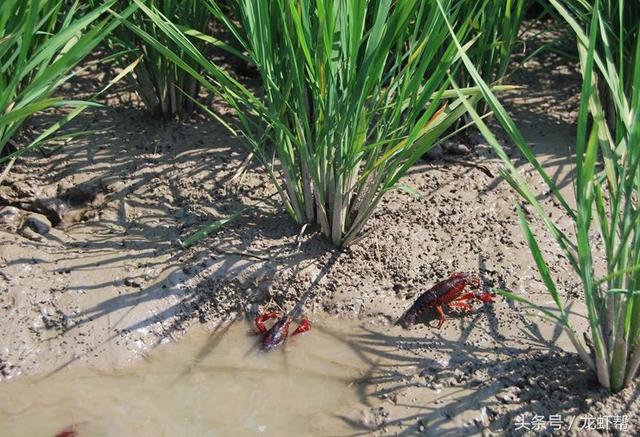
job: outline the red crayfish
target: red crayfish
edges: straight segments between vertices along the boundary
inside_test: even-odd
[[[438,283],[418,297],[414,304],[410,307],[396,323],[406,328],[416,323],[417,318],[429,308],[435,308],[439,315],[439,321],[437,328],[441,327],[445,320],[445,315],[442,306],[447,305],[451,307],[459,307],[471,312],[472,308],[466,301],[473,298],[486,302],[493,302],[493,296],[490,292],[476,291],[471,291],[463,294],[464,290],[467,285],[477,288],[481,286],[480,280],[477,276],[465,273],[455,272],[449,278]]]
[[[64,429],[55,435],[55,437],[77,437],[78,435],[77,429],[75,424],[73,424],[68,426]]]
[[[264,334],[261,344],[261,350],[268,351],[276,348],[282,344],[288,336],[289,326],[294,318],[293,311],[278,319],[274,325],[269,329],[267,329],[264,322],[270,319],[278,318],[279,315],[275,310],[264,314],[256,316],[255,323],[260,335]],[[302,317],[300,324],[291,335],[293,336],[299,334],[309,331],[311,329],[311,325],[308,319]]]

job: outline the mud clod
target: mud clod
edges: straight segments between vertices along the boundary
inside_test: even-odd
[[[29,228],[40,235],[44,235],[48,234],[51,228],[52,224],[46,216],[32,213],[25,218],[23,226],[25,226]]]
[[[11,232],[15,232],[20,224],[20,216],[21,212],[18,208],[10,206],[5,206],[0,209],[0,227],[7,231]]]

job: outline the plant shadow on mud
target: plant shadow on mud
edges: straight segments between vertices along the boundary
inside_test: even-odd
[[[69,248],[76,250],[73,270],[93,272],[122,264],[142,266],[153,271],[156,278],[149,281],[140,268],[122,278],[108,278],[105,282],[75,284],[66,290],[89,292],[108,288],[123,288],[122,292],[90,305],[73,315],[67,315],[71,323],[61,337],[96,320],[109,318],[110,336],[61,367],[93,352],[103,344],[120,335],[162,325],[159,342],[183,328],[184,323],[196,318],[204,321],[230,313],[245,313],[247,304],[257,305],[270,302],[278,306],[290,305],[304,289],[304,284],[294,283],[297,275],[308,268],[315,275],[335,250],[313,230],[301,238],[300,229],[287,218],[277,199],[273,198],[260,207],[253,208],[218,234],[186,251],[177,242],[210,221],[228,215],[267,196],[270,183],[268,177],[255,161],[250,164],[249,171],[254,178],[249,187],[230,187],[237,170],[247,155],[226,132],[214,123],[195,118],[191,120],[167,122],[152,120],[142,112],[131,109],[93,110],[82,115],[72,127],[87,126],[98,131],[85,141],[72,144],[50,160],[38,161],[32,171],[50,173],[55,169],[63,169],[51,175],[54,182],[75,175],[91,174],[89,182],[104,194],[103,204],[91,206],[100,210],[109,205],[113,214],[93,220],[71,224],[64,229],[68,233],[82,232],[83,238],[60,245],[52,251],[62,257],[69,257]],[[137,306],[169,298],[176,302],[133,321],[130,316]],[[443,168],[456,165],[460,159],[436,163]],[[190,283],[188,287],[172,284],[172,278]],[[137,217],[127,217],[127,210],[136,210]],[[121,282],[134,284],[134,288],[121,286]],[[236,279],[247,274],[243,284]],[[33,261],[24,259],[13,263],[28,263]],[[277,291],[272,286],[278,278]]]
[[[67,145],[64,151],[46,159],[31,159],[29,173],[47,175],[40,180],[54,186],[67,179],[89,185],[102,196],[100,202],[82,207],[101,213],[96,219],[79,220],[49,234],[44,242],[31,244],[71,263],[71,268],[49,263],[51,275],[73,272],[109,272],[122,266],[134,266],[121,270],[123,277],[97,276],[107,280],[82,282],[67,286],[65,291],[79,293],[80,311],[64,316],[70,321],[63,331],[49,340],[61,339],[87,324],[100,319],[109,319],[109,336],[62,365],[59,369],[91,353],[117,336],[156,325],[162,327],[158,343],[183,328],[183,324],[195,318],[204,321],[230,313],[244,313],[247,304],[260,304],[271,301],[284,307],[288,285],[275,296],[267,291],[278,272],[283,269],[296,274],[313,265],[320,265],[335,250],[311,231],[301,239],[300,228],[286,218],[276,198],[249,210],[219,234],[188,250],[180,247],[179,240],[198,230],[207,223],[254,204],[271,194],[268,176],[253,161],[249,166],[251,181],[243,186],[233,180],[247,155],[226,132],[214,123],[200,119],[166,122],[152,120],[140,111],[108,109],[87,111],[69,129],[89,128],[96,131],[88,139]],[[173,304],[160,306],[159,311],[146,311],[133,322],[131,314],[136,307],[153,301],[171,299]],[[47,264],[46,259],[16,258],[7,265]],[[105,289],[116,291],[97,303],[91,294]],[[45,123],[49,115],[44,114],[39,121]],[[255,239],[260,241],[260,247],[254,247]]]
[[[545,338],[536,323],[529,322],[523,332],[525,341],[509,342],[497,330],[497,320],[490,305],[485,310],[490,322],[488,328],[477,325],[481,314],[461,319],[462,329],[457,339],[446,338],[434,328],[424,337],[409,335],[398,327],[381,332],[363,325],[357,333],[346,338],[325,328],[324,331],[349,345],[368,366],[366,373],[356,381],[355,386],[363,406],[371,408],[385,404],[383,400],[392,402],[394,409],[402,408],[414,412],[400,417],[384,418],[378,423],[369,423],[352,416],[338,416],[356,431],[353,435],[367,435],[373,432],[386,436],[393,429],[394,435],[424,435],[454,436],[479,433],[484,429],[512,435],[516,416],[551,415],[576,416],[588,410],[585,398],[608,395],[587,371],[576,354],[568,353],[555,344],[561,333],[556,329],[550,334],[551,338]],[[493,340],[486,347],[468,341],[471,332],[489,337]],[[510,399],[512,389],[517,391],[517,399]],[[423,350],[429,350],[431,357],[424,356]]]
[[[85,207],[100,213],[97,219],[82,220],[66,225],[62,230],[73,237],[67,241],[36,243],[39,248],[48,245],[50,254],[73,260],[72,270],[82,272],[110,271],[120,265],[135,266],[123,277],[106,277],[104,282],[77,283],[65,288],[70,292],[87,293],[108,289],[119,290],[96,304],[91,297],[78,313],[66,315],[70,325],[56,338],[62,337],[96,320],[110,319],[109,328],[114,333],[99,344],[91,347],[82,355],[94,353],[101,345],[119,335],[162,324],[158,342],[171,336],[193,318],[203,321],[229,313],[245,313],[247,304],[257,305],[267,303],[282,307],[290,305],[306,286],[295,281],[307,268],[314,277],[336,250],[311,228],[302,236],[299,228],[286,215],[276,197],[248,211],[216,235],[185,251],[177,241],[198,230],[208,222],[228,215],[267,197],[273,188],[268,176],[255,160],[248,165],[249,183],[244,185],[233,179],[248,154],[217,124],[198,118],[180,121],[157,121],[134,108],[89,110],[70,125],[70,129],[90,128],[94,133],[85,140],[68,144],[63,151],[46,160],[34,160],[30,172],[47,174],[47,182],[54,185],[65,179],[80,180],[101,195],[100,202]],[[135,321],[131,321],[134,308],[147,303],[171,298],[176,302]],[[67,268],[52,267],[51,274],[67,273]],[[11,264],[32,263],[33,259],[15,259]],[[189,282],[188,288],[171,282]]]

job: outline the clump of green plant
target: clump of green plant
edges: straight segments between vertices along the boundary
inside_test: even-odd
[[[114,4],[114,0],[106,2],[101,6],[94,9],[83,8],[78,0],[71,4],[62,0],[3,0],[0,4],[0,162],[8,161],[0,180],[5,177],[16,157],[52,138],[61,127],[75,117],[87,107],[90,103],[64,99],[53,95],[60,86],[74,76],[74,69],[102,40],[119,23],[106,12]],[[26,120],[34,114],[53,107],[69,107],[71,111],[41,132],[38,137],[26,144],[5,149],[20,131]],[[122,13],[127,17],[132,7]]]
[[[166,47],[133,21],[126,25],[150,45],[188,72],[210,91],[224,99],[234,110],[235,121],[212,114],[233,132],[244,139],[272,175],[286,210],[297,223],[317,223],[324,234],[336,245],[346,245],[356,240],[383,194],[398,186],[399,179],[466,111],[461,99],[450,90],[449,71],[457,71],[460,61],[436,2],[396,2],[389,0],[365,0],[343,1],[315,0],[229,1],[239,25],[212,0],[208,4],[210,12],[235,38],[261,76],[263,91],[257,96],[207,59],[179,28],[141,0],[134,0],[152,22],[166,34],[178,51]],[[447,0],[441,5],[455,24],[458,39],[466,39],[472,19],[465,2]],[[465,98],[474,101],[480,97],[476,88],[466,88]]]
[[[132,74],[127,79],[149,112],[154,115],[167,118],[192,112],[197,106],[194,102],[197,98],[200,89],[198,81],[183,69],[178,67],[148,42],[123,25],[115,30],[107,39],[107,44],[117,65],[124,67],[138,61]],[[205,0],[144,0],[143,4],[150,8],[190,36],[191,41],[198,50],[203,50],[206,44],[205,40],[218,46],[224,43],[204,34],[211,20]],[[163,32],[141,11],[136,11],[128,19],[146,33],[155,43],[168,47],[185,61],[192,68],[198,70],[198,65],[192,60]],[[117,4],[124,8],[131,2],[119,0]],[[96,7],[102,2],[91,0]]]
[[[480,86],[487,101],[498,119],[527,159],[537,170],[574,224],[575,237],[562,232],[535,197],[495,138],[475,111],[465,102],[477,124],[505,164],[504,177],[534,209],[564,252],[582,284],[588,315],[590,334],[586,344],[580,341],[565,309],[562,299],[527,219],[522,210],[518,209],[519,217],[532,253],[542,278],[558,309],[557,314],[538,306],[516,294],[503,292],[506,296],[531,305],[564,328],[586,365],[595,372],[601,385],[615,392],[628,385],[636,375],[640,362],[640,149],[640,40],[638,35],[639,9],[623,7],[624,2],[614,2],[597,0],[592,4],[549,0],[574,31],[577,39],[583,78],[581,106],[579,111],[576,150],[575,210],[571,207],[529,149],[513,121],[490,91],[459,44],[460,53],[470,73]],[[607,273],[602,277],[597,277],[594,266],[595,249],[594,232],[599,233],[603,242]],[[578,5],[582,14],[572,13]],[[631,13],[637,14],[634,18],[626,17]]]

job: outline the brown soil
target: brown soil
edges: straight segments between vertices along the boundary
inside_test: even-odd
[[[223,320],[254,315],[261,310],[292,307],[303,292],[313,286],[314,294],[306,309],[311,318],[324,314],[367,321],[371,329],[360,340],[381,355],[372,361],[371,371],[357,382],[363,401],[346,420],[364,434],[457,435],[480,433],[516,433],[516,417],[562,415],[564,434],[588,435],[597,431],[576,429],[586,417],[630,415],[629,431],[603,430],[602,434],[638,435],[636,385],[614,396],[599,388],[565,339],[552,325],[538,320],[519,305],[498,297],[493,305],[477,305],[473,315],[452,315],[441,330],[435,330],[435,315],[425,324],[407,331],[391,325],[421,292],[454,271],[480,271],[485,290],[503,286],[542,304],[551,305],[523,239],[514,209],[518,197],[499,176],[500,162],[476,134],[470,134],[472,152],[465,155],[451,154],[462,149],[454,146],[413,167],[401,182],[423,193],[418,199],[398,190],[386,196],[365,229],[363,238],[350,248],[337,252],[313,228],[302,230],[287,217],[275,197],[253,208],[216,234],[185,251],[179,241],[214,220],[266,198],[275,191],[272,182],[254,161],[240,179],[234,176],[248,154],[217,124],[198,115],[187,121],[161,122],[148,118],[125,89],[109,97],[110,107],[85,112],[76,125],[99,132],[73,141],[49,158],[37,154],[21,160],[0,192],[4,208],[0,213],[0,365],[2,378],[54,372],[70,365],[90,365],[104,370],[122,366],[158,344],[177,340],[194,325],[203,324],[212,329]],[[527,86],[526,101],[515,91],[506,98],[528,140],[564,191],[571,191],[571,149],[579,88],[576,68],[566,68],[566,60],[549,53],[531,62],[512,81]],[[580,317],[578,280],[542,226],[534,220],[535,230],[568,304],[576,304],[576,326],[584,327]],[[81,77],[75,88],[103,79],[95,70]],[[543,185],[524,162],[521,170],[536,187]],[[578,415],[572,432],[567,424]]]

